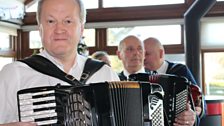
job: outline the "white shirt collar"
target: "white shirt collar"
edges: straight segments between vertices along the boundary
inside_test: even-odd
[[[127,78],[127,80],[130,74],[125,68],[123,71],[123,73]],[[145,70],[143,66],[141,69],[134,73],[145,73]]]
[[[159,69],[157,69],[157,72],[160,74],[165,74],[167,70],[168,66],[168,62],[166,61],[164,61],[162,65],[161,65]]]

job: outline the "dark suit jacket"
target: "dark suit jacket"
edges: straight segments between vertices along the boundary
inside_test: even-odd
[[[183,64],[180,64],[167,61],[168,63],[168,67],[166,73],[167,74],[172,74],[185,77],[194,84],[198,84],[195,80],[192,74],[187,66]]]
[[[118,75],[120,79],[120,81],[127,81],[127,77],[124,75],[123,71],[119,73],[118,74]]]

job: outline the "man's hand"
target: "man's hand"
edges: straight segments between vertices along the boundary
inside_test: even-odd
[[[33,122],[14,122],[14,123],[0,124],[0,126],[37,126],[37,124]]]
[[[196,113],[199,117],[202,111],[201,105],[200,107],[197,106],[195,107]]]
[[[193,126],[195,122],[196,118],[196,113],[192,110],[191,109],[189,104],[187,104],[187,106],[186,110],[181,113],[176,117],[175,121],[174,126]]]

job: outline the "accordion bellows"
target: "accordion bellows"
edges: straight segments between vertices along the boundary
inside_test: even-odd
[[[163,109],[163,104],[162,100],[163,96],[163,91],[161,86],[157,84],[150,83],[143,82],[145,83],[131,81],[127,82],[118,81],[120,82],[111,82],[95,83],[79,87],[63,86],[59,85],[55,86],[42,87],[19,90],[18,95],[18,100],[19,118],[21,122],[28,121],[32,121],[36,122],[39,126],[50,126],[48,125],[57,126],[143,126],[147,124],[149,126],[164,126]]]

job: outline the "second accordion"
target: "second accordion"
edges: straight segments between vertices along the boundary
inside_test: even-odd
[[[160,74],[150,75],[146,73],[139,73],[137,74],[133,74],[129,76],[129,79],[133,81],[139,81],[144,82],[156,83],[162,86],[164,93],[163,103],[164,111],[164,116],[165,122],[164,120],[165,126],[173,126],[174,121],[175,123],[175,118],[182,112],[186,110],[186,107],[189,100],[188,96],[190,95],[189,92],[189,87],[191,83],[184,77],[168,74]]]
[[[20,90],[17,94],[18,100],[19,119],[23,122],[29,121],[33,121],[37,123],[37,125],[44,126],[145,126],[143,125],[152,126],[164,126],[163,105],[163,90],[160,85],[147,82],[133,82],[135,81],[125,82],[120,81],[116,82],[110,82],[96,83],[88,85],[78,87],[64,86],[58,85],[54,86],[40,87]]]

